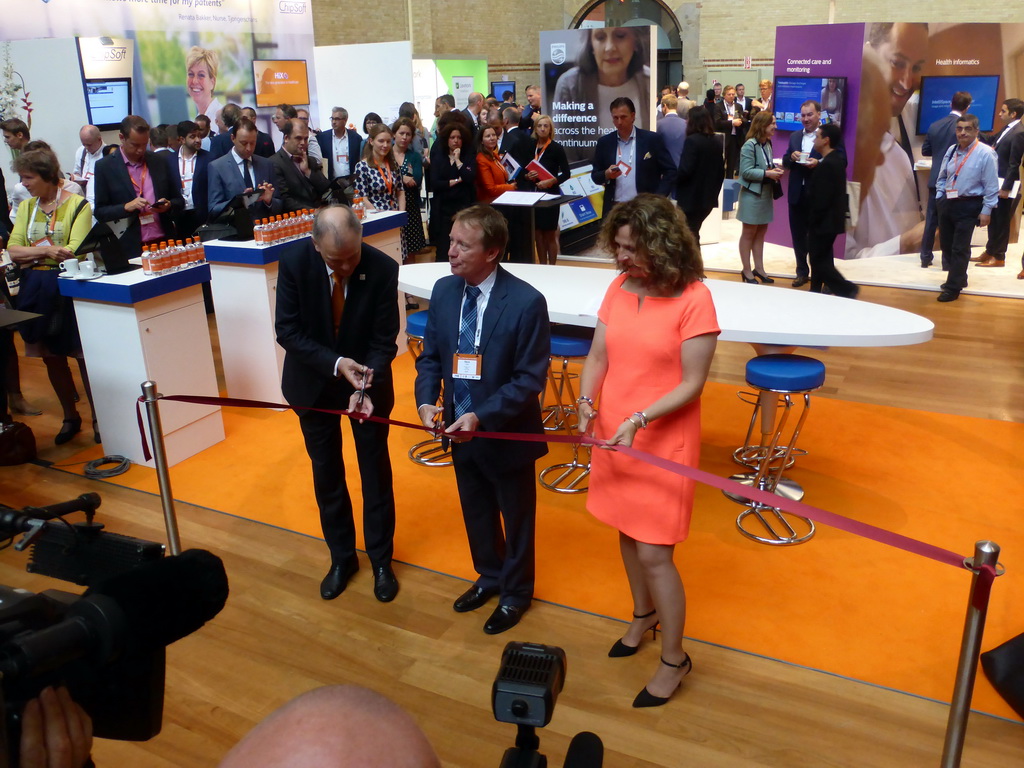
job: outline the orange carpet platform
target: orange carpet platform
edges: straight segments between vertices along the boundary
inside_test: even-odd
[[[965,571],[821,525],[812,541],[795,547],[772,548],[743,538],[734,525],[741,507],[709,487],[698,486],[690,537],[675,554],[689,596],[686,636],[942,701],[950,700],[970,581]],[[788,474],[804,486],[810,504],[969,556],[976,540],[989,539],[1002,546],[1006,574],[995,581],[983,648],[990,648],[1024,630],[1024,577],[1017,555],[1024,550],[1024,478],[1018,453],[1024,442],[1024,425],[816,398],[800,444],[809,451]],[[309,466],[295,415],[291,413],[225,408],[227,440],[170,469],[175,499],[313,536],[320,535]],[[632,610],[614,531],[587,515],[585,494],[568,496],[539,490],[537,598],[585,611],[626,619]],[[408,447],[425,438],[424,433],[395,429],[390,442],[398,513],[396,560],[467,579],[474,578],[451,468],[424,468],[407,459]],[[750,408],[736,399],[735,388],[709,383],[704,395],[702,469],[724,477],[738,471],[730,455],[745,433]],[[402,355],[395,363],[397,420],[416,421],[410,356]],[[980,672],[972,708],[1017,719]],[[111,483],[157,493],[155,471],[135,466]],[[359,488],[350,434],[345,435],[350,487],[358,505]],[[559,444],[537,468],[568,458],[569,447]],[[75,462],[100,457],[99,447],[75,456]],[[326,547],[323,562],[309,563],[315,574],[327,567]],[[453,583],[452,598],[463,588]]]

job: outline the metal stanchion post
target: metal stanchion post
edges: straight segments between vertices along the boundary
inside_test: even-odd
[[[141,385],[146,409],[154,460],[156,466],[169,550],[172,555],[179,555],[181,550],[173,498],[170,482],[158,401],[157,384],[152,381],[146,381]]]
[[[976,543],[973,560],[964,562],[974,570],[964,628],[953,696],[950,707],[940,768],[956,768],[960,765],[981,643],[988,606],[988,596],[987,591],[979,595],[981,567],[986,566],[997,569],[1000,547],[992,541],[980,541]]]

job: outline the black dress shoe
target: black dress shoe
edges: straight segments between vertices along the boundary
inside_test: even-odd
[[[773,284],[775,280],[769,277],[755,269],[752,272],[753,276],[759,281],[764,284]]]
[[[399,585],[390,564],[386,565],[378,566],[373,567],[374,581],[374,594],[377,600],[381,602],[390,602],[396,597],[399,589]]]
[[[661,706],[668,702],[671,698],[672,694],[667,697],[659,697],[651,694],[645,686],[636,696],[632,706],[635,708],[645,708]],[[677,669],[685,669],[682,676],[686,677],[692,669],[692,663],[688,654],[684,654],[684,659],[679,665],[668,663],[662,656],[660,660],[663,665]],[[673,693],[681,686],[682,682],[680,681]]]
[[[488,634],[498,634],[506,631],[512,628],[518,624],[527,608],[511,605],[499,605],[490,616],[484,626],[484,632]]]
[[[958,299],[959,294],[948,291],[944,291],[937,297],[937,301],[942,302],[950,302],[954,301]]]
[[[933,259],[921,259],[921,267],[924,268],[928,268],[932,265],[933,261]]]
[[[82,420],[80,416],[73,419],[65,419],[60,430],[55,437],[54,441],[56,445],[62,445],[70,441],[81,430]]]
[[[474,584],[454,602],[453,607],[456,612],[467,612],[475,610],[484,605],[491,598],[498,594],[498,589],[486,589]]]
[[[799,275],[792,281],[792,287],[797,288],[801,287],[809,282],[809,276],[803,276]]]
[[[359,567],[357,558],[354,554],[348,562],[341,564],[333,564],[321,584],[320,591],[321,597],[325,600],[332,600],[338,597],[345,589],[350,578],[357,572]]]

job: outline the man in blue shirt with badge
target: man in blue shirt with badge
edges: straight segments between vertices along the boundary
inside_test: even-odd
[[[997,204],[999,187],[995,151],[978,141],[979,127],[977,115],[963,114],[956,122],[956,144],[948,149],[942,160],[942,167],[936,182],[936,197],[943,262],[948,268],[946,283],[942,284],[938,302],[954,302],[966,286],[972,234],[975,226],[988,226],[991,213]]]

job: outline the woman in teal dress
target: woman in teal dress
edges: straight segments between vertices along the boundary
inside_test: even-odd
[[[759,112],[752,121],[747,138],[741,149],[739,164],[740,189],[738,218],[743,224],[739,245],[743,281],[749,283],[774,283],[773,279],[766,276],[763,264],[763,248],[768,225],[773,219],[774,191],[784,171],[774,166],[771,140],[776,128],[774,115],[769,112]],[[751,255],[755,264],[751,270]]]

